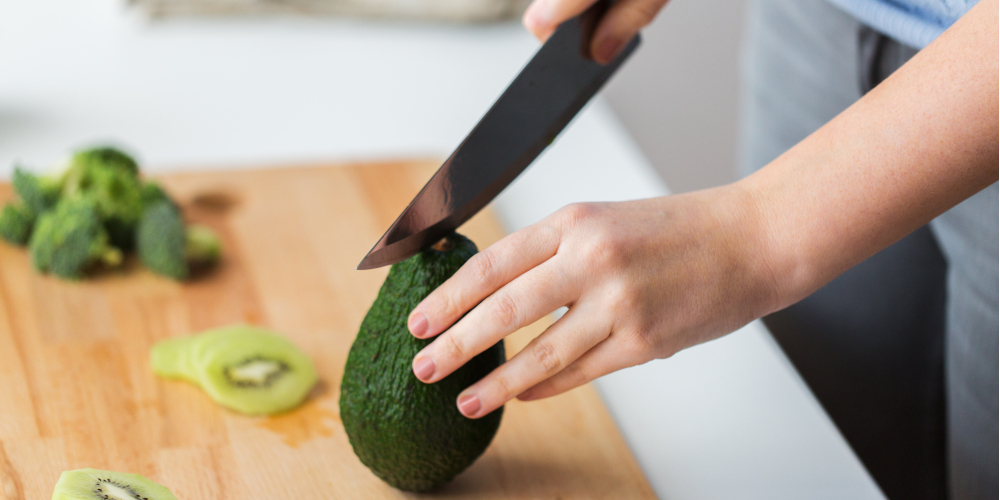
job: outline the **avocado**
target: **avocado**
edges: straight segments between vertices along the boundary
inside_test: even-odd
[[[354,451],[364,465],[385,482],[400,490],[422,492],[439,489],[475,461],[489,445],[500,424],[502,408],[476,420],[466,418],[457,410],[456,399],[461,391],[481,379],[505,361],[505,352],[502,340],[442,380],[432,384],[425,384],[416,378],[410,367],[414,356],[434,339],[418,339],[409,333],[407,326],[408,315],[418,303],[456,272],[477,250],[473,242],[461,235],[453,233],[432,247],[392,267],[364,321],[349,353],[340,390],[340,416]]]

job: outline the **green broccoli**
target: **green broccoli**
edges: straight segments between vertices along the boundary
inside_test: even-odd
[[[183,219],[179,211],[171,204],[165,201],[160,201],[147,208],[144,213],[137,230],[136,245],[140,259],[144,265],[155,272],[181,281],[187,277],[188,270],[185,256],[185,232]]]
[[[87,189],[80,191],[79,195],[93,201],[114,245],[130,250],[134,244],[136,227],[143,211],[142,192],[141,184],[137,178],[117,168],[94,168],[89,176],[91,182]]]
[[[10,203],[0,211],[0,237],[21,245],[27,243],[34,267],[38,270],[67,278],[79,278],[94,265],[118,266],[122,260],[122,252],[137,248],[141,261],[155,272],[180,280],[188,278],[195,269],[217,263],[221,253],[220,240],[210,228],[194,225],[186,226],[179,207],[157,183],[141,181],[137,162],[125,153],[111,147],[97,147],[76,152],[59,173],[39,176],[17,169],[12,182],[20,200]]]
[[[93,201],[114,245],[126,250],[134,247],[135,229],[143,210],[142,185],[138,175],[138,167],[131,157],[113,148],[94,148],[75,153],[61,177],[62,193],[64,197],[82,196]]]
[[[186,226],[185,239],[185,255],[188,262],[189,268],[198,268],[215,264],[219,259],[221,255],[221,242],[216,233],[206,226],[195,224]]]
[[[107,232],[102,224],[94,202],[83,197],[72,197],[60,200],[53,210],[43,213],[39,218],[29,241],[29,247],[34,267],[41,272],[50,272],[59,276],[72,279],[79,278],[89,269],[100,262],[108,266],[118,266],[122,260],[122,252],[109,244]]]
[[[12,202],[5,205],[0,215],[0,237],[11,243],[18,245],[25,245],[31,233],[35,218],[34,213],[25,205],[21,202]]]
[[[180,211],[168,198],[148,207],[139,224],[137,232],[137,248],[140,259],[144,265],[159,274],[178,280],[185,280],[195,269],[214,264],[219,258],[221,251],[221,244],[217,236],[207,227],[195,225],[186,228]]]
[[[176,204],[162,188],[157,182],[149,181],[142,184],[140,196],[142,204],[144,210],[158,202],[163,201],[167,201],[176,206]]]
[[[38,176],[16,167],[12,179],[13,189],[31,212],[36,215],[52,208],[58,200],[62,186],[60,180],[46,176]]]
[[[119,150],[108,147],[99,147],[80,151],[74,154],[64,168],[59,177],[64,196],[71,196],[91,191],[96,183],[101,183],[113,179],[118,183],[130,183],[139,184],[139,171],[135,160]]]
[[[50,209],[55,205],[58,200],[61,187],[58,180],[47,176],[38,176],[16,167],[12,179],[12,187],[20,199],[5,206],[0,217],[0,237],[14,244],[23,245],[27,242],[38,214]]]
[[[65,180],[79,183],[79,178],[83,177],[94,168],[110,168],[117,169],[133,177],[138,177],[139,171],[137,162],[129,155],[113,147],[102,146],[81,150],[73,154],[64,174]]]

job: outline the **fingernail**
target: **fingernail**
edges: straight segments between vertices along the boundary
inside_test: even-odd
[[[550,7],[547,1],[543,0],[537,0],[532,3],[525,15],[525,18],[528,24],[535,27],[546,27],[551,23],[552,15]]]
[[[433,375],[436,368],[433,360],[428,357],[421,357],[416,359],[413,366],[413,371],[417,378],[423,381],[429,380]]]
[[[420,338],[427,333],[429,323],[427,316],[422,313],[418,313],[411,316],[408,322],[408,327],[412,335]]]
[[[598,42],[594,55],[594,59],[598,62],[604,64],[610,62],[617,54],[621,48],[622,42],[618,39],[612,36],[609,36]]]
[[[481,409],[481,403],[478,397],[471,395],[462,396],[458,401],[458,407],[461,413],[467,417],[472,417]]]

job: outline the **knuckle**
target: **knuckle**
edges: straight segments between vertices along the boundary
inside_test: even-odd
[[[443,343],[442,348],[446,357],[453,359],[464,359],[465,349],[465,345],[457,336],[450,334],[445,334],[442,339]]]
[[[576,387],[588,383],[590,378],[584,368],[581,364],[574,363],[562,371],[559,376],[565,376],[565,385],[568,387]]]
[[[495,255],[492,251],[486,250],[475,255],[471,261],[472,269],[474,276],[477,281],[489,284],[494,282],[498,273],[498,263]]]
[[[551,375],[557,372],[562,368],[563,364],[554,346],[548,342],[538,342],[532,347],[531,352],[534,360],[542,369],[545,375]]]
[[[573,203],[560,209],[559,214],[564,224],[571,226],[574,226],[594,215],[595,211],[595,206],[590,203]]]
[[[646,26],[654,20],[659,11],[659,7],[657,4],[648,2],[635,2],[630,4],[629,10],[628,8],[630,24],[635,28],[641,28]]]
[[[623,264],[624,258],[624,249],[621,241],[616,237],[604,231],[600,231],[594,236],[585,247],[583,258],[588,265],[600,268],[606,268],[617,269]]]
[[[439,311],[443,313],[443,317],[447,320],[461,316],[462,311],[459,310],[459,304],[456,297],[447,293],[439,293],[435,298],[434,302],[431,306],[431,311]]]
[[[520,325],[520,312],[519,307],[513,297],[506,293],[500,292],[495,295],[491,309],[492,316],[501,326],[509,328],[518,328]]]
[[[639,332],[632,331],[621,335],[621,346],[627,359],[639,363],[651,358],[652,354],[656,349],[655,343],[650,336]]]
[[[620,283],[618,283],[610,287],[607,297],[609,306],[616,318],[625,315],[633,316],[639,313],[639,298],[635,292],[627,286]]]
[[[507,401],[516,395],[512,393],[512,384],[505,376],[496,376],[492,382],[496,393],[500,401]]]
[[[536,240],[545,247],[556,247],[561,239],[559,231],[554,227],[547,225],[538,228],[537,234],[535,236]]]

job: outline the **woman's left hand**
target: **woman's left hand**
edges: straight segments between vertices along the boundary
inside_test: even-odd
[[[667,357],[686,347],[723,335],[769,311],[776,304],[774,275],[767,265],[767,245],[750,198],[738,184],[696,193],[620,203],[572,204],[538,223],[510,235],[473,257],[451,278],[421,302],[409,316],[409,331],[419,338],[438,337],[414,358],[413,371],[422,382],[436,383],[504,337],[565,305],[570,310],[513,358],[461,393],[457,401],[460,411],[470,418],[482,417],[516,396],[525,401],[553,396],[611,372],[658,358]]]

